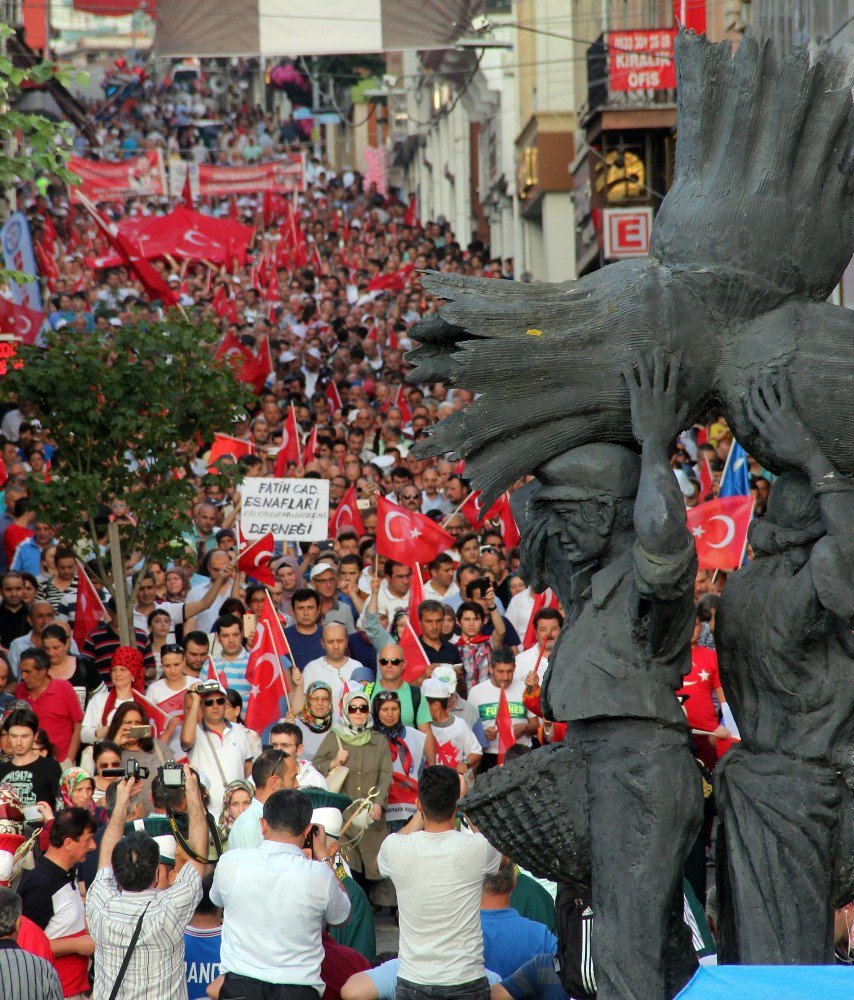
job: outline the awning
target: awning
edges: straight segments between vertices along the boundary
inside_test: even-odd
[[[806,1000],[835,1000],[844,996],[851,996],[852,969],[842,966],[719,966],[715,967],[701,967],[686,987],[677,995],[676,1000]]]
[[[323,0],[322,4],[314,0],[158,0],[155,51],[158,56],[237,57],[374,53],[399,50],[445,48],[471,30],[471,20],[485,9],[485,0]]]

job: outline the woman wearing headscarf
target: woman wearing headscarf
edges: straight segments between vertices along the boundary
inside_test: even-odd
[[[368,813],[370,823],[364,831],[355,823],[343,837],[342,846],[357,881],[380,881],[382,877],[377,866],[377,853],[388,832],[384,818],[392,776],[392,760],[388,742],[385,736],[373,731],[373,722],[367,696],[360,690],[347,692],[343,699],[341,717],[324,739],[314,757],[313,764],[325,777],[334,766],[343,765],[349,769],[340,791],[355,801],[368,797],[375,791]],[[345,813],[345,820],[358,808],[352,806]]]
[[[254,796],[254,787],[250,782],[244,779],[236,779],[225,786],[221,813],[217,824],[224,849],[232,827],[238,816],[248,808]]]
[[[86,745],[105,738],[110,723],[117,707],[126,702],[134,701],[145,691],[145,677],[143,655],[136,647],[121,646],[116,649],[111,658],[110,674],[112,689],[95,692],[87,705],[82,724],[81,741]],[[140,700],[139,705],[144,708],[147,715],[148,708]],[[164,737],[168,740],[170,734]]]
[[[293,594],[299,589],[305,587],[304,579],[297,559],[292,556],[284,556],[276,563],[275,574],[282,587],[282,594],[278,608],[290,619],[294,618],[292,603]]]
[[[303,737],[303,756],[305,760],[312,761],[318,749],[331,728],[333,719],[332,690],[330,685],[322,681],[315,681],[306,688],[304,706],[297,712],[290,711],[286,717],[286,721],[296,724],[301,730]]]
[[[60,808],[84,808],[92,814],[99,826],[106,822],[107,817],[106,808],[96,805],[94,801],[95,781],[92,775],[81,767],[70,767],[63,772],[60,783]]]
[[[425,765],[425,753],[426,735],[413,727],[404,726],[401,720],[401,704],[397,691],[380,690],[373,699],[372,705],[373,729],[387,739],[392,759],[392,778],[386,811],[389,832],[394,833],[404,825],[416,811],[416,799],[419,779]]]

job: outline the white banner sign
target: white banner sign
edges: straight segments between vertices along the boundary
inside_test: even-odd
[[[248,478],[243,480],[240,489],[242,495],[241,528],[247,543],[252,543],[272,531],[275,541],[318,541],[328,539],[329,484],[327,480],[308,479]]]

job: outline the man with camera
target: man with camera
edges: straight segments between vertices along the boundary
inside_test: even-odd
[[[188,753],[191,766],[207,778],[210,797],[210,809],[217,816],[222,805],[225,786],[232,781],[248,777],[251,771],[252,753],[243,728],[234,726],[225,718],[226,690],[216,681],[201,681],[188,690],[189,701],[181,731],[181,747]]]
[[[187,843],[192,852],[169,888],[159,892],[155,887],[160,859],[158,844],[148,833],[136,832],[122,836],[129,804],[140,783],[132,777],[122,779],[116,792],[116,804],[101,843],[98,873],[89,889],[85,906],[89,931],[95,942],[95,997],[121,996],[123,1000],[183,1000],[186,996],[183,935],[202,896],[201,878],[207,858],[208,833],[198,780],[187,764],[183,767],[183,780],[186,787],[189,825]]]
[[[324,988],[320,972],[324,951],[321,936],[324,922],[334,926],[344,923],[350,915],[350,899],[336,878],[325,832],[312,824],[312,803],[306,794],[292,788],[275,791],[265,802],[261,823],[264,839],[260,847],[229,850],[218,862],[210,895],[213,904],[224,908],[221,960],[225,978],[219,1000],[318,1000]]]

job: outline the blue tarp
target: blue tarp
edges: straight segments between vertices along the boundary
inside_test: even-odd
[[[692,980],[675,1000],[841,1000],[854,997],[854,967],[836,966],[719,966],[700,968]]]

